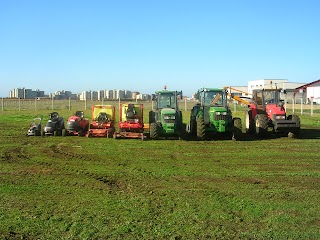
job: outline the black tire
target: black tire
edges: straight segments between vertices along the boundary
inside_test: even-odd
[[[197,130],[197,125],[196,118],[192,116],[190,118],[190,135],[192,136],[196,136]]]
[[[94,135],[90,132],[89,134],[88,132],[88,138],[92,138],[93,136]]]
[[[149,114],[149,124],[156,122],[155,121],[155,112],[154,111],[150,111]]]
[[[233,118],[233,139],[238,140],[240,140],[242,137],[242,123],[240,118]]]
[[[158,139],[159,138],[158,125],[154,122],[153,121],[150,125],[150,138],[154,139]]]
[[[255,131],[255,125],[254,120],[252,116],[252,110],[247,110],[245,113],[245,123],[246,133],[251,134],[253,134]]]
[[[260,137],[265,137],[267,135],[268,129],[268,118],[266,114],[257,114],[255,118],[255,126],[256,134]]]
[[[65,129],[62,130],[62,135],[63,137],[67,136],[67,130]]]
[[[289,115],[287,119],[292,121],[295,122],[297,127],[291,132],[291,135],[289,132],[288,137],[295,138],[300,134],[300,120],[299,116],[295,115]]]
[[[199,119],[198,117],[196,121],[197,125],[196,123],[197,127],[197,139],[200,140],[204,140],[206,136],[206,128],[205,126],[203,117],[199,117]]]

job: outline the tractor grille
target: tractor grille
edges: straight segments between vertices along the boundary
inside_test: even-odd
[[[226,121],[228,116],[226,115],[221,115],[223,114],[219,115],[215,115],[214,120],[217,121],[222,120]]]
[[[164,122],[167,123],[175,123],[175,119],[164,119]]]

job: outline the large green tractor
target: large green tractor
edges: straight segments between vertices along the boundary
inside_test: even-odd
[[[229,139],[240,139],[242,135],[242,124],[240,118],[232,118],[232,113],[227,103],[227,92],[225,89],[215,88],[201,88],[196,95],[196,97],[200,102],[194,106],[191,111],[190,118],[190,123],[188,127],[189,133],[193,136],[200,140],[207,139],[216,135],[221,135]]]
[[[157,91],[154,95],[153,100],[156,104],[155,109],[149,112],[149,119],[150,137],[153,139],[157,139],[160,137],[176,137],[180,139],[182,137],[185,130],[185,127],[182,122],[182,114],[178,107],[178,96],[182,96],[182,92],[163,90],[161,91]]]

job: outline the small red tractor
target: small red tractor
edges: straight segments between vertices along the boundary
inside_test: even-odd
[[[269,126],[276,133],[283,133],[288,134],[288,137],[295,137],[299,134],[300,130],[300,118],[296,115],[287,115],[284,106],[284,102],[280,100],[281,89],[267,89],[253,90],[252,96],[253,102],[248,104],[248,109],[245,114],[246,124],[246,133],[254,133],[261,137],[267,136]]]
[[[143,104],[125,103],[127,104],[121,104],[120,107],[120,121],[118,125],[119,132],[115,133],[113,135],[115,139],[118,138],[141,138],[143,141],[145,137],[144,133],[143,111]]]
[[[115,129],[114,122],[115,124],[115,107],[111,105],[95,105],[93,106],[92,107],[92,121],[89,127],[88,134],[87,132],[87,137],[108,137],[106,138],[113,136]]]
[[[76,111],[76,112],[73,116],[69,117],[67,122],[67,126],[66,128],[62,130],[62,136],[84,136],[87,134],[89,127],[89,120],[86,118],[84,118],[84,112],[82,111]]]

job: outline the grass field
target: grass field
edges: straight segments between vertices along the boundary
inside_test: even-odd
[[[320,233],[320,155],[319,151],[320,135],[320,113],[312,116],[301,115],[302,130],[300,139],[275,136],[262,140],[250,138],[239,141],[224,140],[204,141],[162,140],[119,140],[100,138],[62,137],[26,137],[25,135],[31,120],[36,113],[31,111],[0,111],[0,239],[221,239],[320,239]],[[66,118],[71,114],[69,110],[59,110],[60,114]],[[241,110],[234,114],[242,118],[244,114]],[[47,116],[50,110],[41,110],[41,114]],[[86,116],[90,118],[90,110],[86,110]],[[184,113],[184,121],[188,120],[188,114]]]

